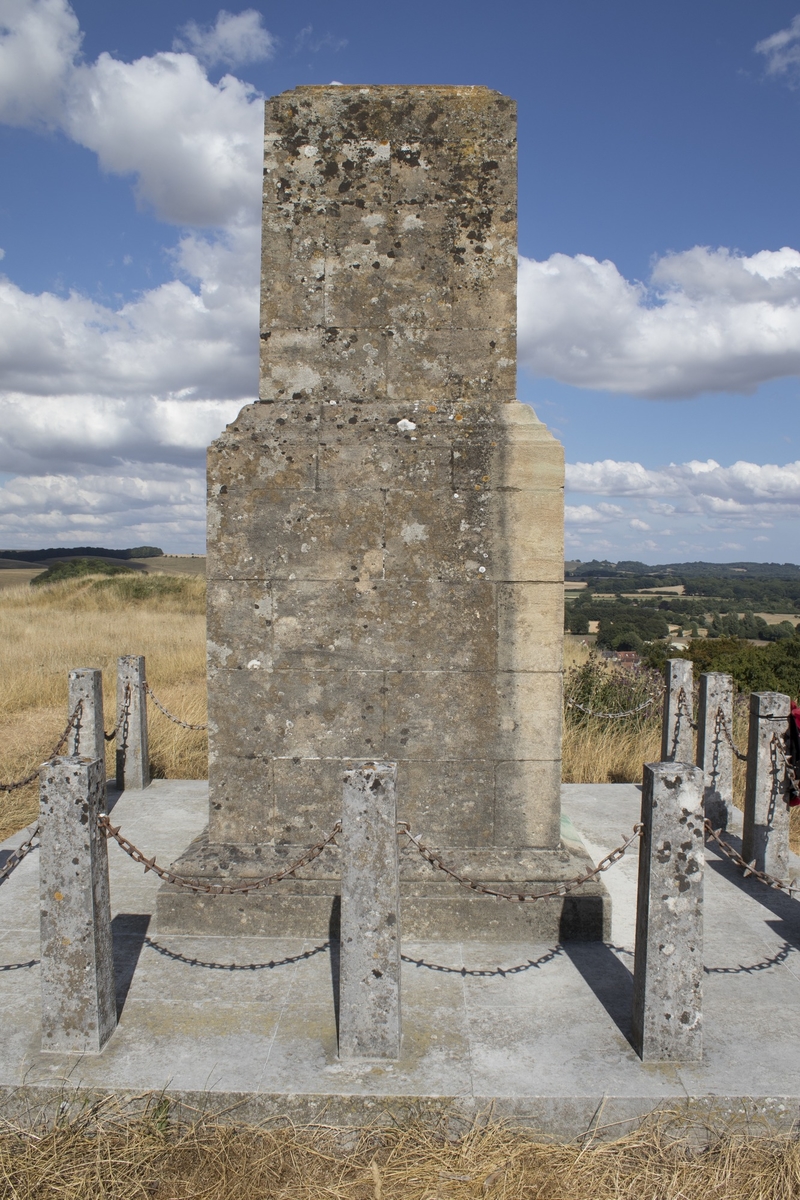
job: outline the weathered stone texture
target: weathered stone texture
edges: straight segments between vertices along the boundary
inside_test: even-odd
[[[117,1024],[107,851],[107,843],[96,822],[105,800],[105,760],[74,757],[55,758],[40,767],[40,916],[41,938],[42,1051],[81,1053],[100,1051]]]
[[[514,102],[485,88],[298,88],[266,103],[260,402],[247,407],[208,451],[208,557],[209,602],[210,844],[261,845],[266,856],[325,833],[340,813],[342,772],[365,758],[397,761],[399,810],[440,847],[495,846],[512,856],[529,847],[555,850],[559,844],[563,581],[563,450],[530,408],[515,401],[516,137]]]
[[[754,861],[757,869],[786,880],[790,870],[789,847],[789,812],[785,792],[785,766],[776,741],[782,745],[788,728],[791,703],[789,696],[773,692],[751,693],[746,782],[742,838],[742,853],[748,861]]]
[[[731,745],[733,725],[733,681],[730,675],[722,673],[701,673],[700,680],[696,762],[705,774],[704,797],[704,812],[715,828],[727,828],[733,812],[733,753]]]
[[[117,693],[116,784],[120,790],[146,788],[150,781],[146,696],[145,656],[127,655],[118,658]]]
[[[339,1011],[339,1053],[342,1058],[390,1059],[399,1057],[401,1038],[400,949],[400,907],[395,764],[368,762],[344,774],[341,837],[342,852]]]
[[[79,668],[69,672],[68,681],[68,709],[70,714],[74,714],[80,705],[80,711],[69,739],[69,748],[72,754],[84,758],[105,760],[105,749],[102,680],[102,673],[101,669]]]
[[[692,723],[693,691],[693,665],[690,660],[680,658],[667,660],[665,671],[665,689],[662,728],[661,762],[692,762],[695,756]]]
[[[703,837],[703,771],[690,763],[645,764],[643,775],[642,808],[643,831],[639,859],[632,1027],[633,1045],[644,1062],[690,1062],[702,1059],[703,907],[704,844]]]

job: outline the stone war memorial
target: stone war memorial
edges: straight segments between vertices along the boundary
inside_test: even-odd
[[[793,761],[788,694],[752,693],[745,755],[731,675],[703,671],[696,694],[691,659],[667,659],[663,682],[638,704],[608,713],[573,702],[594,720],[662,723],[661,761],[643,764],[642,783],[561,784],[563,596],[563,462],[561,446],[515,393],[516,137],[514,102],[484,87],[330,87],[300,87],[266,103],[261,393],[210,447],[208,467],[208,781],[149,778],[148,716],[200,732],[160,699],[134,646],[118,658],[116,720],[108,733],[101,668],[70,670],[67,729],[40,773],[39,823],[6,841],[0,871],[5,958],[0,994],[5,1019],[0,1084],[6,1122],[59,1123],[132,1103],[180,1128],[209,1114],[225,1123],[336,1129],[422,1121],[451,1138],[495,1118],[527,1126],[537,1139],[616,1139],[656,1113],[660,1129],[714,1149],[718,1133],[797,1132],[800,1080],[795,1027],[799,861],[788,842]],[[485,1179],[470,1166],[473,1191],[514,1186],[494,1165]],[[734,759],[746,763],[743,810],[734,804]],[[104,776],[108,741],[115,741],[116,788]]]
[[[210,448],[208,459],[208,587],[209,827],[174,866],[185,876],[243,882],[278,870],[327,837],[340,816],[344,772],[371,760],[396,763],[397,814],[457,871],[492,886],[557,885],[586,871],[590,860],[560,806],[563,612],[563,448],[516,394],[516,112],[512,99],[482,87],[298,87],[266,105],[263,210],[260,400],[247,406]],[[609,935],[610,901],[600,880],[535,905],[507,904],[462,888],[410,850],[401,855],[402,934],[416,938],[593,939]],[[159,929],[320,937],[337,924],[340,851],[333,845],[279,887],[242,896],[193,894],[166,885],[159,895]]]

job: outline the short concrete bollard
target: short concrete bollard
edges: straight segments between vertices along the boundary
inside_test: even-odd
[[[693,686],[693,663],[686,659],[667,659],[665,670],[665,691],[662,728],[661,762],[691,762],[694,758],[692,720]]]
[[[116,1004],[106,839],[97,828],[97,817],[105,798],[105,761],[75,757],[54,758],[40,767],[40,897],[42,1020],[42,1050],[65,1053],[99,1052],[116,1027]]]
[[[704,844],[703,831],[703,772],[690,763],[658,763],[644,766],[642,805],[643,832],[639,860],[633,1006],[633,1045],[644,1062],[690,1062],[702,1059],[703,901]]]
[[[145,662],[144,656],[129,655],[118,658],[117,693],[117,720],[119,724],[116,745],[116,782],[118,789],[143,789],[150,784],[148,745]]]
[[[728,673],[703,673],[700,677],[700,686],[696,762],[705,774],[704,797],[704,813],[715,829],[727,829],[733,811],[733,752],[729,739],[732,735],[733,701],[733,679]]]
[[[779,693],[751,693],[745,800],[742,837],[742,854],[748,862],[755,861],[756,869],[784,879],[789,873],[789,811],[784,796],[785,768],[774,739],[782,739],[787,732],[790,713],[790,697]]]
[[[69,740],[69,744],[72,755],[92,759],[105,759],[104,716],[103,711],[102,672],[98,669],[83,668],[70,671],[68,677],[68,710],[71,715],[80,703],[81,709],[77,722]]]
[[[396,821],[396,763],[368,763],[345,773],[343,795],[340,963],[339,1050],[341,1058],[390,1059],[399,1057],[401,1040],[400,977],[399,872]]]

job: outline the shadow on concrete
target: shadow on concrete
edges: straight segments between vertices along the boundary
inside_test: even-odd
[[[0,871],[8,864],[9,860],[15,857],[18,852],[18,848],[0,850]],[[8,875],[0,878],[0,886],[8,882],[14,872],[13,866]],[[25,829],[26,837],[30,837],[33,822]],[[34,850],[38,849],[39,844],[37,841],[33,847]],[[19,861],[22,862],[27,855],[26,853]]]
[[[778,890],[771,888],[752,877],[745,878],[741,870],[714,847],[713,841],[706,844],[706,869],[711,870],[741,891],[751,899],[773,913],[779,920],[766,922],[767,926],[775,931],[783,941],[800,951],[800,899],[788,895]],[[728,835],[727,839],[734,848],[741,853],[741,843],[738,837]]]
[[[124,793],[116,789],[116,778],[107,779],[106,799],[105,810],[106,814],[110,814],[113,809]]]
[[[137,914],[119,913],[112,920],[112,930],[117,1010],[117,1019],[121,1016],[145,940],[151,918],[150,914]]]
[[[263,970],[271,970],[286,966],[290,966],[309,959],[329,949],[328,941],[297,954],[261,962],[236,963],[238,962],[222,963],[215,960],[209,960],[187,955],[164,945],[147,935],[144,939],[144,944],[164,957],[192,967],[225,972],[251,972]]]
[[[564,897],[559,923],[559,942],[563,943],[574,940],[587,941],[602,941],[604,934],[604,897],[597,895],[568,895]]]
[[[633,976],[631,970],[623,964],[612,946],[601,942],[566,942],[563,948],[571,961],[628,1042],[633,1046],[632,1037]]]
[[[450,966],[428,960],[423,957],[416,958],[401,953],[402,962],[417,967],[440,973],[458,975],[462,977],[487,978],[504,978],[541,968],[565,953],[565,947],[558,945],[535,959],[528,959],[524,962],[509,967],[477,968]],[[464,943],[468,948],[470,943]]]
[[[341,914],[341,896],[334,896],[329,923],[329,942],[331,979],[337,1040],[339,1036],[340,988],[340,952]]]
[[[780,948],[772,955],[767,956],[753,963],[747,964],[739,964],[735,966],[715,967],[704,966],[704,973],[708,975],[725,975],[756,974],[780,965],[787,961],[795,949],[790,943],[784,941]],[[776,927],[778,922],[766,922],[771,927]]]

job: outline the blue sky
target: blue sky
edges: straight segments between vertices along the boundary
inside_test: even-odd
[[[302,83],[481,83],[515,96],[519,111],[520,393],[564,441],[568,465],[567,529],[569,557],[800,561],[800,446],[796,432],[800,338],[800,1],[673,0],[669,5],[595,0],[514,0],[494,9],[472,3],[411,0],[400,6],[360,2],[233,5],[229,11],[193,0],[0,0],[0,545],[156,543],[174,551],[203,549],[203,447],[256,391],[259,166],[262,98]]]

